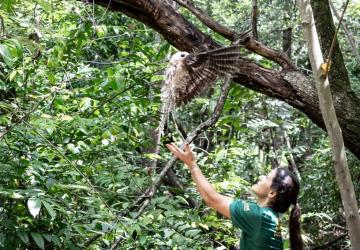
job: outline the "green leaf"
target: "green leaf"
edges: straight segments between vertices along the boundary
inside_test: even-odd
[[[290,249],[290,243],[289,239],[286,239],[283,244],[283,246],[284,250]]]
[[[15,49],[17,57],[22,58],[23,56],[23,47],[17,39],[10,39],[8,40],[7,41],[7,42],[11,42],[14,46],[16,50]]]
[[[198,229],[192,229],[190,230],[189,230],[185,232],[185,236],[189,237],[193,237],[199,235],[201,231]]]
[[[157,154],[150,153],[146,153],[145,155],[144,153],[144,157],[145,157],[152,160],[155,159],[162,159],[162,157]]]
[[[41,205],[42,204],[40,199],[36,198],[30,198],[27,203],[27,205],[31,214],[34,218],[40,213]]]
[[[68,185],[62,184],[56,184],[55,186],[65,189],[76,190],[76,189],[81,190],[90,190],[89,187],[81,185],[69,184]]]
[[[85,97],[85,99],[84,97],[80,103],[80,111],[84,112],[85,111],[90,108],[91,108],[92,104],[92,99],[87,97]]]
[[[169,51],[170,47],[170,43],[167,42],[163,44],[160,48],[157,55],[156,60],[163,59]]]
[[[199,226],[207,230],[208,232],[209,228],[207,224],[206,224],[199,223]]]
[[[27,244],[29,241],[29,237],[27,233],[28,232],[22,231],[18,231],[20,232],[17,232],[18,237],[20,238],[23,243]]]
[[[147,239],[147,237],[143,235],[142,234],[139,238],[139,241],[141,245],[144,245]]]
[[[44,249],[44,240],[41,234],[35,233],[30,233],[33,239],[39,248]]]
[[[14,61],[13,57],[12,57],[9,49],[6,45],[0,44],[0,55],[2,56],[3,60],[8,67],[13,67]]]
[[[42,203],[47,211],[53,220],[54,218],[55,220],[56,214],[56,212],[55,211],[49,203],[45,201],[42,201]]]
[[[51,5],[47,2],[44,0],[33,0],[34,2],[38,4],[48,12],[52,11],[51,10]]]

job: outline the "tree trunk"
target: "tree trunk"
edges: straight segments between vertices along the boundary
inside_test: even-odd
[[[341,130],[336,115],[330,90],[329,79],[326,74],[324,75],[320,67],[323,61],[319,40],[315,26],[313,15],[309,0],[298,0],[298,1],[305,39],[308,45],[309,55],[313,72],[316,82],[320,103],[320,107],[330,139],[333,154],[333,158],[336,177],[339,186],[346,219],[347,225],[352,246],[352,249],[360,249],[360,218],[358,212],[358,208],[355,193],[347,163],[344,145]]]
[[[257,26],[258,16],[258,9],[257,0],[252,0],[252,34],[254,38],[254,39],[258,40],[259,39]]]
[[[292,38],[292,28],[287,26],[290,20],[290,17],[289,17],[292,10],[291,9],[291,5],[292,3],[288,1],[285,1],[284,9],[283,22],[284,23],[286,28],[285,27],[282,31],[282,51],[286,54],[289,59],[291,58],[291,54]]]
[[[311,0],[311,8],[313,9],[313,13],[316,27],[320,42],[321,51],[325,59],[328,59],[328,55],[335,32],[335,28],[333,20],[331,11],[328,0]],[[329,77],[331,88],[334,92],[342,92],[351,91],[350,82],[339,45],[338,40],[336,39],[334,48],[331,57],[332,64],[330,70]]]
[[[306,114],[315,124],[324,129],[325,127],[319,107],[315,85],[312,79],[295,69],[288,58],[282,54],[268,48],[254,40],[249,39],[245,45],[246,48],[271,60],[281,65],[284,69],[280,70],[264,68],[252,61],[244,58],[239,65],[241,72],[235,77],[234,81],[246,87],[286,102]],[[188,21],[175,9],[165,1],[161,0],[118,0],[109,2],[108,0],[93,0],[97,4],[107,6],[114,11],[118,11],[138,20],[163,35],[165,39],[179,50],[191,52],[195,51],[199,48],[215,48],[221,46],[210,37],[202,32],[196,27]],[[344,91],[340,93],[334,92],[335,106],[340,124],[341,125],[346,146],[360,159],[360,100],[351,92]],[[228,39],[232,39],[235,35],[228,32]],[[223,28],[221,26],[217,32],[222,32]]]
[[[287,28],[282,30],[283,34],[282,35],[282,43],[283,51],[290,59],[291,57],[291,53],[292,35],[292,28],[290,27]]]
[[[360,65],[360,56],[357,48],[357,44],[355,39],[350,31],[347,27],[345,23],[345,20],[343,20],[341,24],[342,28],[343,28],[345,33],[348,38],[352,51],[352,52],[355,57],[358,64],[359,67]],[[329,0],[329,2],[331,9],[333,13],[339,21],[340,19],[340,17],[336,9],[331,0]]]

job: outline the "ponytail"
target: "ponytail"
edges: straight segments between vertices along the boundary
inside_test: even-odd
[[[288,169],[279,167],[276,171],[276,174],[272,181],[271,188],[272,190],[276,191],[276,196],[272,201],[270,205],[273,210],[278,213],[284,213],[288,210],[291,205],[293,205],[289,218],[289,226],[290,240],[291,250],[303,250],[303,244],[300,232],[300,217],[301,213],[300,208],[297,203],[297,200],[300,187],[300,183],[298,177]]]
[[[301,211],[299,205],[296,203],[293,207],[290,213],[289,220],[289,224],[290,240],[291,250],[303,250],[303,243],[300,232],[300,221]]]

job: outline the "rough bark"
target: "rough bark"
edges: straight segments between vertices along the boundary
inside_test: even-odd
[[[284,101],[303,112],[316,124],[321,128],[325,129],[318,103],[316,89],[313,81],[302,73],[295,69],[291,61],[283,54],[266,47],[252,38],[248,38],[244,40],[244,46],[249,50],[265,57],[277,63],[282,66],[282,70],[270,69],[264,68],[249,60],[244,59],[238,67],[243,70],[237,76],[234,81],[244,86],[267,95]],[[110,3],[109,8],[114,11],[119,11],[129,16],[138,20],[161,34],[171,44],[178,49],[184,51],[194,51],[205,46],[208,48],[215,48],[220,46],[210,37],[202,32],[191,23],[184,18],[181,14],[165,1],[157,0],[117,0]],[[344,92],[340,93],[334,92],[335,105],[339,121],[342,128],[346,146],[360,159],[360,100],[351,92]],[[93,0],[97,4],[108,6],[108,0]]]
[[[285,53],[289,59],[291,58],[292,36],[292,28],[288,26],[288,24],[290,21],[290,13],[292,12],[291,7],[292,3],[290,1],[286,1],[284,4],[284,7],[283,22],[285,26],[285,27],[282,31],[282,49],[283,53]]]
[[[292,35],[292,29],[293,28],[289,27],[282,30],[282,44],[283,52],[286,53],[287,57],[291,58],[291,53]]]
[[[314,15],[315,23],[318,34],[320,41],[321,51],[325,59],[328,59],[328,55],[335,32],[336,28],[335,28],[330,7],[328,0],[312,0],[311,3],[311,7],[313,11]],[[336,38],[334,49],[332,53],[331,58],[332,63],[329,74],[329,78],[331,87],[335,92],[351,91],[350,86],[350,82],[344,62],[341,50],[339,46],[338,40]]]
[[[322,72],[320,67],[323,62],[323,57],[321,52],[319,40],[314,23],[314,19],[309,0],[298,0],[304,35],[306,41],[308,45],[309,55],[313,73],[315,78],[317,88],[320,102],[320,108],[326,125],[326,129],[329,135],[333,155],[333,159],[336,177],[340,191],[342,201],[347,225],[349,233],[352,249],[360,249],[360,218],[355,194],[346,157],[344,144],[341,131],[336,115],[331,95],[329,79],[327,75]]]
[[[254,38],[254,39],[258,40],[259,36],[258,35],[257,25],[258,17],[258,9],[257,0],[252,0],[252,10],[253,8],[252,13],[252,34]]]

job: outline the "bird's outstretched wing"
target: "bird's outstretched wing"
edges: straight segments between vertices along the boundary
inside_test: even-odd
[[[184,84],[186,88],[178,93],[176,100],[176,105],[179,106],[188,103],[196,96],[202,93],[207,88],[211,87],[219,77],[235,74],[238,70],[238,66],[241,54],[240,51],[241,46],[230,46],[232,47],[227,47],[199,53],[186,55],[185,64],[187,67],[189,73],[188,82]]]
[[[163,103],[161,110],[161,118],[159,126],[159,133],[162,134],[170,112],[174,110],[176,106],[181,106],[191,101],[196,96],[213,86],[217,79],[228,75],[232,75],[238,72],[238,66],[241,56],[240,51],[241,45],[216,49],[200,53],[190,54],[183,52],[179,52],[173,55],[166,73],[166,80],[161,92],[162,92],[161,99]]]

